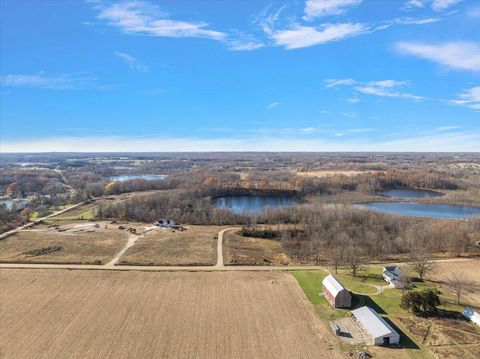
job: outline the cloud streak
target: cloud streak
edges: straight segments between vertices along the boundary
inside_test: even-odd
[[[346,11],[346,8],[358,5],[363,1],[361,0],[307,0],[305,4],[304,15],[303,19],[308,21],[318,17],[326,16],[331,15],[338,15]]]
[[[325,84],[325,88],[331,88],[341,86],[353,86],[353,90],[359,93],[383,97],[400,98],[418,101],[426,99],[424,97],[398,91],[398,88],[409,84],[409,81],[401,81],[388,79],[386,80],[362,82],[349,78],[345,79],[328,79],[324,80]],[[354,97],[353,99],[346,100],[352,103],[359,102],[358,98]]]
[[[82,89],[92,84],[97,79],[94,77],[85,77],[68,74],[52,75],[47,75],[43,72],[35,74],[11,74],[7,75],[2,78],[2,85],[11,87],[39,88],[57,90],[71,90]]]
[[[176,37],[174,38],[187,37],[206,38],[216,40],[225,40],[226,34],[222,32],[208,29],[208,23],[204,22],[191,22],[175,20],[170,19],[156,7],[142,1],[127,1],[129,2],[116,3],[105,6],[102,5],[96,6],[99,11],[98,18],[107,21],[109,25],[116,27],[126,33],[133,34],[139,34],[162,37]]]
[[[304,26],[296,24],[291,28],[287,30],[281,30],[273,32],[271,36],[276,45],[285,47],[287,50],[303,48],[340,40],[359,35],[366,32],[368,30],[366,26],[360,23],[337,23],[335,24],[323,24],[318,27],[308,26]]]
[[[398,52],[405,55],[409,55],[432,61],[436,63],[452,69],[479,72],[480,70],[480,45],[472,42],[448,42],[436,44],[431,44],[415,42],[399,42],[394,46]]]
[[[474,87],[469,89],[458,95],[458,98],[449,102],[456,105],[465,106],[476,110],[480,110],[480,87]]]
[[[131,55],[127,53],[116,51],[113,53],[120,58],[132,69],[139,72],[148,72],[149,70],[147,66],[140,64],[136,58]]]

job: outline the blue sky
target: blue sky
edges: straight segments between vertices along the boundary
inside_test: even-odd
[[[2,0],[0,4],[1,152],[71,151],[449,151],[480,151],[480,1],[471,0],[317,0],[275,1],[85,1]]]

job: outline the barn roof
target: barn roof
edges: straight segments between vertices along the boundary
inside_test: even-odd
[[[345,289],[346,291],[346,288],[332,275],[327,275],[322,282],[323,286],[334,296],[335,296],[341,291]]]
[[[366,331],[373,337],[376,338],[394,334],[395,335],[399,335],[376,311],[369,307],[365,306],[358,309],[352,311],[352,313],[355,317],[361,324]]]

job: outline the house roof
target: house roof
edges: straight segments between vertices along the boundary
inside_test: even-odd
[[[346,291],[346,288],[332,275],[327,275],[322,282],[323,286],[334,296],[335,296],[341,291],[345,289]]]
[[[395,335],[399,335],[376,311],[369,307],[365,306],[358,309],[352,311],[352,313],[355,317],[361,324],[368,333],[375,338],[381,337],[394,334]]]
[[[391,281],[392,280],[396,278],[396,276],[393,272],[387,271],[386,270],[383,274],[383,276],[384,276],[388,277]]]

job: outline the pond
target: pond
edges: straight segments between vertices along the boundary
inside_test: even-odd
[[[0,204],[5,205],[8,210],[11,210],[14,206],[18,209],[22,209],[26,207],[29,202],[25,200],[0,200]]]
[[[425,204],[410,202],[370,202],[372,203],[358,204],[356,205],[357,207],[369,209],[389,214],[401,215],[402,216],[425,217],[432,218],[455,219],[461,219],[473,216],[480,216],[480,207],[461,205],[437,204]]]
[[[395,188],[397,189],[392,189],[380,190],[376,191],[376,194],[384,197],[395,198],[419,198],[436,197],[443,196],[443,193],[434,191],[428,190],[409,188]]]
[[[150,180],[163,180],[167,177],[164,175],[155,175],[149,174],[151,175],[127,175],[111,176],[109,179],[113,181],[121,182],[133,180],[137,179]]]
[[[257,214],[261,212],[264,207],[275,207],[291,205],[299,202],[295,198],[282,196],[226,196],[224,197],[220,197],[216,199],[216,206],[224,209],[228,209],[235,213],[240,214],[246,213],[249,214]]]

